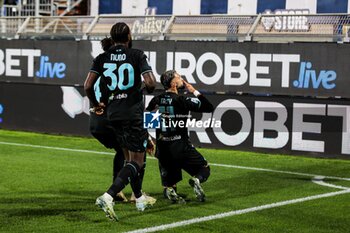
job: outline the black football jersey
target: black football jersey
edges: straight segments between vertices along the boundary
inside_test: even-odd
[[[156,137],[161,140],[164,137],[171,139],[175,139],[178,135],[180,140],[188,139],[188,128],[182,126],[186,126],[186,123],[189,117],[189,111],[198,112],[212,112],[214,108],[212,104],[202,95],[199,95],[198,98],[194,97],[190,97],[179,95],[175,93],[169,92],[164,93],[154,97],[150,102],[146,109],[148,111],[152,111],[159,110],[159,113],[161,113],[161,128],[156,130]],[[181,122],[185,124],[179,123]]]
[[[143,51],[135,49],[127,48],[121,45],[117,46],[114,46],[107,51],[97,56],[94,60],[90,71],[97,73],[101,79],[100,84],[101,90],[108,92],[108,98],[107,115],[110,120],[123,120],[142,119],[144,110],[143,97],[141,88],[142,84],[142,80],[141,75],[152,70],[147,61],[147,58]],[[106,86],[102,87],[101,88],[101,84]],[[102,92],[100,96],[104,96]]]

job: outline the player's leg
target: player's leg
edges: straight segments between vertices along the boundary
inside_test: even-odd
[[[124,165],[124,157],[123,152],[116,139],[114,131],[111,125],[106,116],[106,114],[102,115],[97,115],[91,112],[90,117],[90,133],[103,145],[107,148],[111,149],[113,148],[116,152],[113,162],[113,181]]]
[[[130,182],[131,182],[131,186],[136,200],[136,209],[143,211],[147,207],[154,204],[157,200],[149,196],[143,194],[142,189],[142,184],[144,172],[145,164],[145,155],[146,157],[145,151],[147,144],[148,132],[143,127],[143,123],[141,119],[139,120],[135,120],[131,121],[130,126],[130,132],[127,136],[126,147],[128,148],[131,160],[132,161],[137,163],[139,167],[138,176],[133,177]]]
[[[165,174],[164,179],[167,185],[165,191],[166,189],[165,193],[166,197],[173,203],[184,204],[187,202],[181,196],[177,194],[176,185],[176,183],[182,180],[182,176],[181,167],[178,165],[177,165],[174,163],[170,169],[167,169],[166,176]]]
[[[182,175],[181,168],[180,166],[176,164],[176,161],[172,161],[174,162],[168,164],[163,161],[164,167],[162,164],[161,175],[162,179],[162,183],[164,188],[163,194],[165,198],[169,199],[172,203],[177,203],[182,204],[186,203],[184,199],[181,196],[177,194],[176,183],[182,180]],[[161,164],[161,161],[159,161],[159,164]]]
[[[157,158],[158,158],[161,181],[164,188],[163,193],[164,197],[168,199],[173,203],[178,203],[182,204],[186,202],[182,197],[177,194],[176,185],[178,182],[182,180],[182,176],[181,167],[176,160],[172,159],[172,142],[167,142],[157,141]]]
[[[143,165],[140,171],[141,188],[142,190],[142,185],[145,173],[146,164],[147,156],[145,151],[144,156],[144,160]]]
[[[138,172],[137,176],[132,177],[130,181],[132,190],[135,197],[136,207],[138,210],[143,211],[149,205],[145,196],[142,192],[142,184],[140,174],[140,172],[143,166],[144,162],[144,152],[139,152],[129,151],[129,152],[131,156],[131,160],[137,164],[138,166]]]
[[[103,145],[107,148],[111,149],[113,148],[116,152],[113,161],[113,178],[112,182],[113,182],[124,165],[124,157],[123,152],[116,139],[114,131],[107,118],[106,114],[102,115],[97,115],[91,112],[90,117],[90,131],[93,136]],[[119,192],[115,198],[115,201],[122,201],[126,203],[127,199],[123,193],[123,192]]]
[[[127,184],[129,184],[129,180],[133,180],[134,178],[138,176],[139,167],[137,163],[133,161],[131,161],[126,163],[126,165],[122,168],[117,177],[107,191],[101,196],[97,198],[96,203],[106,214],[106,216],[113,220],[117,220],[118,219],[114,211],[113,205],[115,204],[113,202],[116,198],[118,193],[119,193],[124,189]]]
[[[132,176],[137,176],[138,171],[137,169],[138,165],[135,163],[134,165],[132,161],[127,163],[120,171],[110,187],[104,194],[96,199],[96,203],[106,214],[106,216],[113,220],[117,220],[118,219],[114,211],[114,201],[116,198],[118,193],[122,191],[129,182]],[[128,151],[124,149],[125,141],[124,137],[125,133],[124,131],[127,130],[127,125],[123,122],[119,121],[115,121],[110,123],[113,127],[118,144],[122,147],[125,158],[129,158],[129,156],[126,152]]]
[[[144,155],[144,164],[139,173],[141,185],[141,189],[142,189],[142,185],[145,172],[146,164],[146,152]],[[131,201],[129,202],[135,202],[136,200],[134,193],[132,193],[132,194],[129,200]],[[145,193],[144,192],[142,193],[148,197],[149,198],[153,198],[153,199],[155,198],[151,197]],[[132,183],[131,184],[132,186]]]
[[[158,159],[158,166],[160,174],[161,184],[163,188],[163,194],[164,198],[168,199],[167,192],[167,188],[169,187],[173,188],[175,192],[177,192],[177,188],[176,184],[172,185],[168,184],[166,180],[167,172],[165,168],[163,167],[159,161]]]
[[[130,121],[112,121],[111,124],[113,126],[118,142],[121,146],[123,150],[123,153],[125,157],[126,163],[117,176],[112,185],[107,192],[109,194],[113,197],[125,187],[129,182],[129,180],[132,180],[139,176],[138,174],[140,169],[140,165],[132,159],[132,156],[129,150],[127,140],[129,136],[130,132]]]
[[[125,158],[122,148],[118,145],[116,145],[115,149],[116,153],[113,160],[113,178],[112,183],[116,179],[119,173],[124,166],[126,161]],[[116,201],[127,202],[128,200],[122,191],[118,193],[114,199]]]
[[[113,181],[114,181],[123,167],[124,167],[125,163],[125,159],[124,154],[122,149],[118,144],[115,148],[116,153],[115,154],[113,161]]]
[[[202,202],[205,201],[205,194],[201,184],[205,182],[209,178],[210,174],[210,168],[208,163],[205,159],[193,146],[189,144],[186,148],[185,153],[185,158],[183,162],[183,169],[193,177],[189,179],[189,183],[191,187],[193,187],[194,192],[198,200]]]
[[[160,141],[156,142],[156,148],[155,157],[158,158],[158,167],[160,175],[161,183],[161,184],[163,188],[163,194],[164,198],[168,199],[167,192],[167,188],[172,186],[167,183],[166,178],[167,171],[166,170],[159,160],[160,157],[162,156],[160,152],[163,152],[163,154],[167,154],[166,149],[167,151],[167,147],[163,147],[165,148],[161,149],[162,146]],[[175,187],[171,187],[176,191],[177,191],[176,184]]]
[[[138,165],[132,161],[130,162],[129,162],[122,168],[117,177],[107,191],[101,196],[97,198],[96,203],[106,214],[106,216],[112,219],[113,220],[117,220],[117,217],[114,211],[113,204],[114,206],[113,202],[117,197],[118,193],[120,193],[125,187],[129,182],[129,180],[136,176],[138,176]]]
[[[210,169],[209,165],[205,165],[207,166],[202,166],[199,172],[191,178],[189,180],[189,185],[194,188],[193,189],[197,199],[202,202],[206,201],[205,200],[205,193],[202,187],[201,183],[205,182],[208,179],[203,177],[207,176],[208,178],[210,173]]]

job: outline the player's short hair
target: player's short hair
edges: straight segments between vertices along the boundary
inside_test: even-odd
[[[110,32],[111,38],[112,38],[114,42],[119,43],[117,42],[124,43],[125,43],[129,41],[130,28],[129,27],[126,23],[122,22],[117,22],[119,23],[114,24],[111,29]]]
[[[107,37],[103,39],[100,41],[100,42],[103,50],[106,51],[110,49],[113,45],[114,43],[112,39],[113,38]]]
[[[172,80],[175,76],[176,71],[174,70],[169,70],[165,72],[161,75],[160,79],[161,83],[166,90],[170,88],[171,86],[171,82]]]

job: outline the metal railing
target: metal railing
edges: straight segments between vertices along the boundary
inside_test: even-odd
[[[172,39],[187,39],[193,38],[196,40],[236,40],[242,37],[244,38],[253,24],[257,19],[257,15],[253,16],[233,16],[213,15],[207,16],[175,16],[173,21],[169,28],[165,33],[165,37]]]
[[[42,15],[51,16],[55,15],[55,13],[54,0],[26,0],[28,1],[19,0],[17,4],[15,5],[4,5],[1,7],[0,14],[1,17],[32,16],[37,16]]]
[[[0,6],[0,16],[3,17],[38,16],[56,16],[58,15],[63,16],[70,12],[72,9],[82,2],[82,0],[63,0],[65,1],[57,0],[18,0],[16,5],[6,5]]]
[[[120,15],[102,15],[94,17],[90,16],[62,16],[46,17],[42,16],[38,17],[31,16],[27,17],[0,17],[0,37],[6,38],[57,37],[62,37],[80,39],[98,40],[109,35],[110,28],[114,23],[122,21],[127,23],[131,28],[134,39],[161,40],[218,40],[241,41],[254,41],[263,42],[267,41],[280,42],[314,41],[321,42],[349,42],[350,22],[350,15],[346,14],[314,14],[300,15],[296,14],[292,15],[268,15],[261,14],[257,15],[237,16],[220,15],[196,16],[142,16],[128,17]]]
[[[16,34],[16,38],[21,37],[58,37],[62,38],[66,37],[67,38],[71,37],[78,38],[82,38],[85,34],[86,28],[91,24],[95,17],[73,17],[67,16],[63,17],[55,16],[53,17],[27,17],[25,26],[18,30]]]

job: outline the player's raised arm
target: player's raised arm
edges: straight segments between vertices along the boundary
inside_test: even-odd
[[[188,106],[189,110],[199,112],[212,112],[214,111],[214,107],[206,97],[198,91],[190,84],[184,80],[182,80],[186,89],[191,93],[195,95],[198,99],[188,98],[186,100],[187,108]]]

